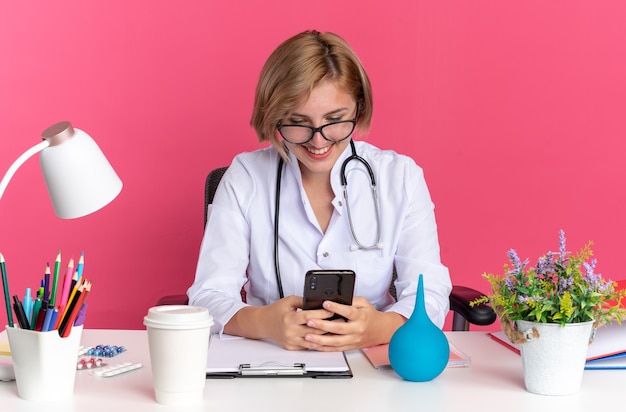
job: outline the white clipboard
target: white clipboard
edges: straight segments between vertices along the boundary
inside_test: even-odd
[[[208,352],[206,374],[207,378],[263,377],[299,377],[322,378],[351,378],[353,375],[343,352],[321,352],[309,350],[297,351],[289,351],[269,340],[255,340],[227,335],[212,335]]]

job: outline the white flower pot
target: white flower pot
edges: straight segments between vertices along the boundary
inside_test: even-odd
[[[539,337],[520,345],[526,390],[532,393],[544,395],[568,395],[580,391],[589,342],[593,328],[593,321],[565,325],[546,323],[537,323],[525,321],[516,321],[517,329],[524,332],[535,327],[539,333]]]

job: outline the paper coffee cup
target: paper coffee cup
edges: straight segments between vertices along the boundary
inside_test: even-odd
[[[78,352],[82,331],[82,326],[75,326],[71,328],[70,336],[64,338],[60,337],[58,330],[43,332],[6,326],[8,336],[16,382],[19,397],[26,400],[43,402],[63,400],[72,398],[75,380]]]
[[[147,328],[154,389],[157,402],[164,405],[184,405],[202,402],[204,389],[206,381],[206,365],[210,334],[210,329],[213,324],[213,320],[206,308],[193,306],[179,305],[164,305],[150,308],[144,319],[144,324]]]

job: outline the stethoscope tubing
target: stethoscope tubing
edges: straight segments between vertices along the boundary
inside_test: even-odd
[[[352,154],[342,162],[340,177],[344,195],[349,224],[352,236],[356,244],[356,247],[351,247],[351,250],[382,248],[380,241],[381,237],[380,214],[378,203],[376,180],[371,165],[363,158],[357,155],[355,146],[353,140],[350,140]],[[367,170],[370,177],[372,197],[374,204],[377,229],[377,241],[373,244],[368,246],[361,243],[356,235],[351,214],[347,189],[347,179],[345,170],[348,163],[353,160],[358,160]],[[284,294],[280,272],[279,253],[279,219],[281,186],[284,161],[281,156],[278,164],[276,182],[274,224],[274,261],[276,280],[280,298],[284,298]]]

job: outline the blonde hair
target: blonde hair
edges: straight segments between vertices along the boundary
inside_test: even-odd
[[[287,154],[277,135],[276,128],[280,123],[295,107],[308,98],[312,89],[322,81],[329,80],[353,96],[357,104],[358,117],[356,126],[359,132],[367,134],[370,126],[373,106],[371,86],[367,75],[358,57],[346,41],[339,36],[330,32],[322,33],[312,30],[295,35],[279,45],[269,57],[262,69],[256,90],[253,112],[250,124],[255,130],[260,142],[268,141],[272,143],[284,158]]]

